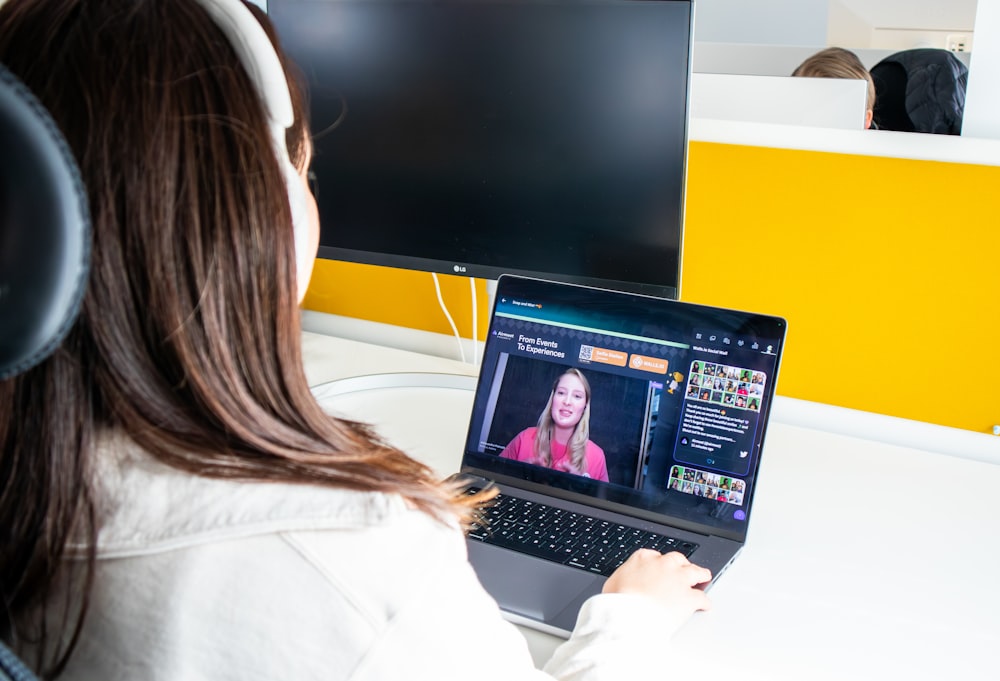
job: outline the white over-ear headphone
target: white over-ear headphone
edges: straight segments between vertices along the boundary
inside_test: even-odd
[[[228,38],[241,62],[255,84],[266,111],[274,150],[283,173],[291,212],[295,242],[298,300],[303,300],[309,281],[302,273],[311,272],[314,255],[309,246],[309,215],[305,190],[298,170],[290,159],[285,139],[286,129],[294,124],[294,113],[288,86],[282,65],[272,43],[256,18],[241,0],[197,0]]]
[[[241,0],[196,0],[228,38],[241,62],[255,84],[266,111],[273,147],[283,174],[292,217],[296,258],[298,300],[303,300],[309,281],[301,274],[312,270],[312,261],[316,255],[309,247],[309,215],[306,193],[297,169],[290,158],[285,139],[286,129],[294,124],[294,113],[289,90],[282,66],[274,47],[261,25]],[[8,0],[0,0],[1,8]]]

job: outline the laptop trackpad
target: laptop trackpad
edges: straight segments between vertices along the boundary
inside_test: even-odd
[[[575,600],[583,601],[592,594],[599,593],[605,578],[579,570],[492,546],[473,540],[468,540],[470,560],[486,590],[497,600],[502,609],[549,623]],[[572,629],[572,619],[568,628]]]

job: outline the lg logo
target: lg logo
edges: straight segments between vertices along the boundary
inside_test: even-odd
[[[459,265],[455,264],[453,268],[454,272],[458,274],[462,274],[466,272],[466,267],[464,266]]]

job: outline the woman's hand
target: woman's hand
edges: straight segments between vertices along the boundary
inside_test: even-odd
[[[711,579],[711,572],[690,562],[683,554],[676,552],[664,554],[648,549],[638,549],[609,578],[602,589],[606,593],[634,593],[649,596],[684,619],[697,610],[710,610],[711,604],[703,589]]]

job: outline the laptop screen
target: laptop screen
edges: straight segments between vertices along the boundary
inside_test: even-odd
[[[499,280],[463,461],[463,470],[560,497],[736,539],[745,537],[766,423],[773,396],[786,325],[781,318],[552,282],[505,276]]]

